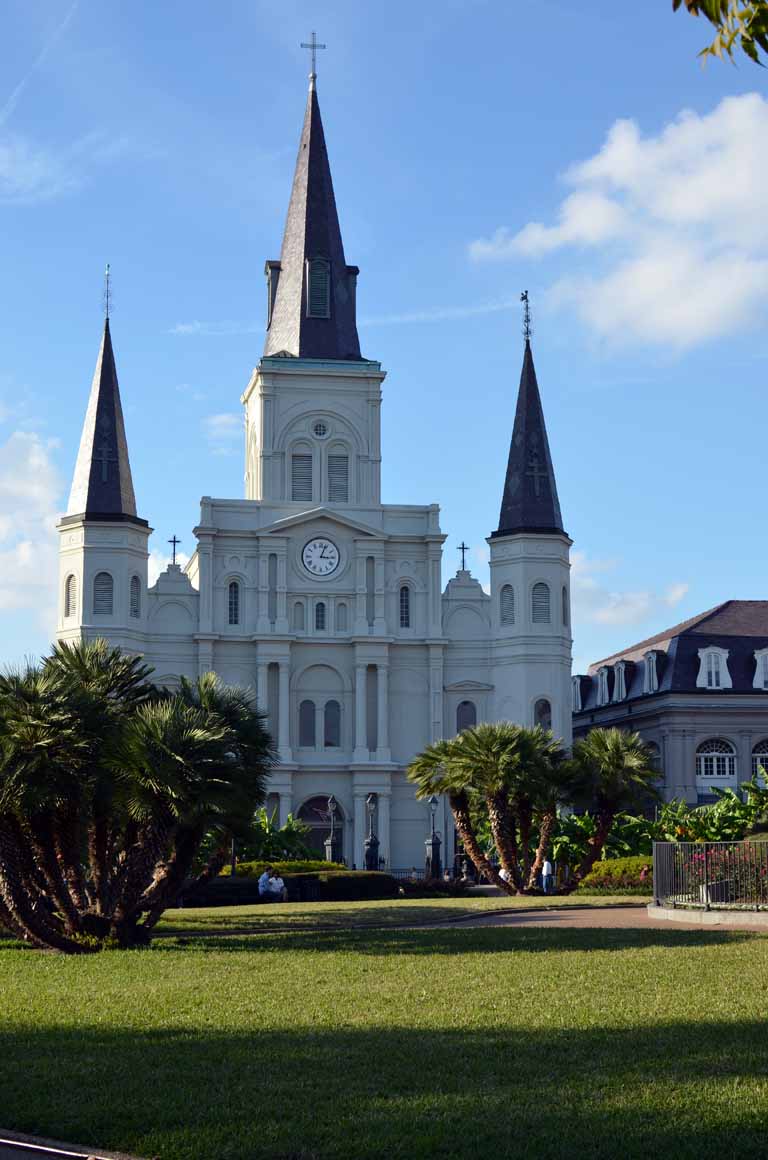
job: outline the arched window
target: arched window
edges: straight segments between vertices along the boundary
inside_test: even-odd
[[[581,677],[577,675],[572,677],[572,711],[575,713],[582,711],[582,700]]]
[[[291,498],[295,501],[311,501],[313,497],[313,457],[311,453],[301,452],[294,452],[291,457]]]
[[[337,632],[346,632],[348,627],[347,612],[347,605],[345,602],[341,602],[336,605],[335,614],[335,627]]]
[[[315,631],[326,631],[326,607],[325,603],[321,601],[315,605]]]
[[[130,585],[130,617],[135,618],[140,618],[141,612],[141,583],[139,577],[135,575],[131,578]]]
[[[597,705],[607,705],[610,699],[609,692],[609,670],[607,666],[601,666],[598,672]]]
[[[512,585],[506,584],[502,586],[500,593],[500,619],[502,624],[515,624],[515,607],[514,590]]]
[[[305,627],[305,607],[302,601],[298,601],[294,603],[293,610],[293,627],[294,631],[304,631]]]
[[[564,627],[569,627],[569,608],[568,591],[566,586],[562,586],[562,623]]]
[[[309,700],[304,700],[300,703],[299,710],[299,746],[303,748],[314,748],[316,743],[316,724],[315,705],[313,701]]]
[[[552,712],[551,703],[545,698],[540,698],[535,702],[534,709],[534,724],[546,730],[551,730],[552,726]]]
[[[461,733],[465,729],[474,727],[477,723],[477,718],[476,707],[474,703],[468,700],[463,700],[458,704],[456,714],[456,729],[457,733]]]
[[[768,649],[755,650],[754,654],[756,665],[753,681],[753,688],[759,689],[768,690]]]
[[[106,572],[99,572],[94,579],[93,611],[95,615],[113,615],[113,603],[114,585],[112,576]]]
[[[339,747],[341,742],[341,707],[339,702],[335,700],[331,700],[326,703],[324,711],[324,747],[331,748]]]
[[[712,690],[731,688],[732,683],[728,667],[729,650],[716,646],[710,646],[698,650],[700,664],[696,682],[697,687]]]
[[[696,752],[696,777],[700,788],[715,784],[735,781],[736,773],[736,763],[735,750],[731,742],[718,738],[705,741],[699,745]]]
[[[757,779],[761,785],[765,785],[766,781],[766,776],[761,770],[768,772],[768,738],[759,742],[753,747],[751,769],[753,779]]]
[[[401,628],[411,628],[411,597],[410,588],[406,585],[402,585],[399,590],[399,622]]]
[[[240,622],[240,584],[236,581],[231,581],[228,587],[228,624],[237,626]]]
[[[64,616],[68,618],[76,615],[77,605],[77,579],[73,574],[67,577],[65,584],[64,605]]]
[[[623,659],[614,665],[614,674],[613,701],[618,702],[623,700],[627,697],[626,666],[626,662]]]
[[[658,691],[658,678],[657,655],[655,651],[651,651],[644,655],[644,675],[643,692],[646,694],[651,694]]]
[[[330,263],[322,258],[315,258],[308,261],[307,266],[308,275],[307,280],[307,316],[314,318],[328,318],[330,314]]]
[[[533,586],[532,593],[532,619],[533,623],[550,623],[550,591],[548,585],[542,582],[538,582]]]
[[[328,488],[328,502],[347,503],[349,499],[349,460],[347,454],[329,454],[327,464]]]

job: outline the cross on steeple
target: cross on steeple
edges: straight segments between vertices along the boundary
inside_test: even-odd
[[[462,559],[461,564],[462,571],[466,570],[466,553],[469,549],[467,545],[462,541],[457,550],[461,552]]]
[[[112,301],[111,290],[111,282],[110,265],[108,262],[105,269],[103,298],[105,318],[109,321]]]
[[[310,42],[301,42],[301,47],[310,50],[311,56],[311,67],[310,80],[314,81],[316,77],[316,53],[318,49],[322,50],[327,48],[326,44],[317,41],[316,31],[312,31]]]
[[[520,299],[524,306],[523,329],[523,335],[526,341],[529,341],[533,333],[531,323],[531,319],[529,301],[529,295],[527,289],[521,293]]]
[[[176,566],[177,547],[181,542],[174,534],[172,538],[168,541],[172,546],[172,564]]]

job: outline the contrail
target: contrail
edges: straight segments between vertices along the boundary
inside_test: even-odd
[[[13,113],[20,98],[32,77],[41,66],[56,43],[65,31],[73,16],[78,6],[79,0],[73,0],[71,6],[63,19],[44,44],[41,50],[24,77],[20,80],[0,110],[0,128],[6,123]]]

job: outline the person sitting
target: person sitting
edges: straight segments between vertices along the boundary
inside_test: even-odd
[[[273,866],[267,866],[258,881],[258,889],[260,900],[266,902],[277,902],[284,901],[287,893],[282,877],[275,877]]]

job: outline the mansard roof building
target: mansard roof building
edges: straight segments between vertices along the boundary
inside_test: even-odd
[[[312,74],[279,260],[266,262],[267,312],[264,352],[242,395],[246,434],[244,498],[201,498],[194,553],[185,568],[173,563],[148,587],[148,521],[137,516],[109,324],[105,326],[67,514],[60,523],[60,640],[104,638],[150,661],[161,684],[215,670],[225,681],[253,688],[268,717],[281,760],[269,787],[282,822],[291,811],[308,822],[318,849],[328,833],[327,799],[335,797],[338,852],[350,864],[363,865],[369,798],[383,864],[395,869],[422,865],[430,815],[406,778],[407,763],[426,745],[481,720],[541,721],[569,742],[571,729],[569,541],[563,526],[530,343],[526,343],[499,524],[490,537],[491,594],[463,567],[442,591],[443,532],[437,503],[385,504],[381,496],[380,410],[385,373],[379,362],[361,355],[356,319],[358,269],[345,256],[315,80]],[[449,858],[454,838],[449,812],[441,801],[436,822]],[[491,509],[492,498],[478,494],[477,505]]]
[[[583,736],[594,726],[616,726],[636,730],[655,748],[664,777],[665,797],[681,797],[692,803],[713,800],[712,787],[735,789],[768,766],[768,601],[730,600],[591,665],[587,674],[572,677],[574,736]]]

